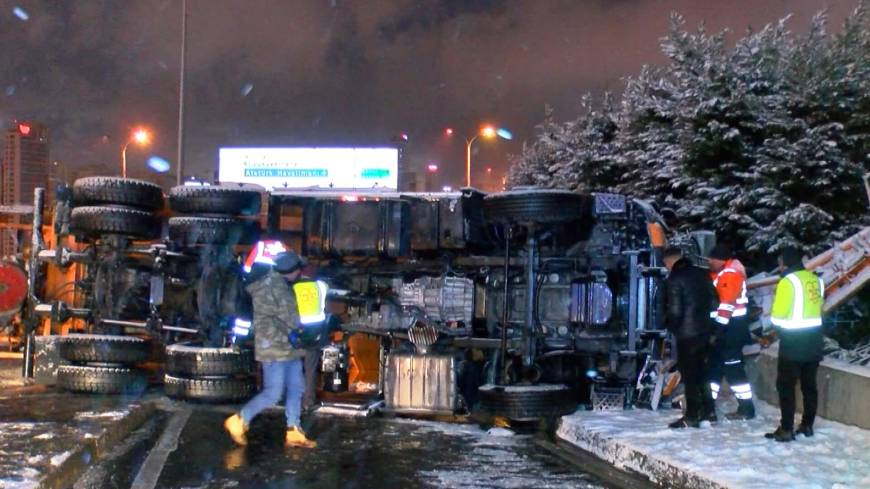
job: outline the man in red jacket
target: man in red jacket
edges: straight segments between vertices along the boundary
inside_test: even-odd
[[[710,388],[714,399],[718,397],[721,378],[725,376],[731,389],[738,401],[738,408],[736,412],[726,415],[729,419],[752,419],[755,415],[752,392],[744,367],[742,350],[745,345],[751,343],[748,315],[748,299],[746,285],[746,273],[742,264],[733,255],[730,249],[723,245],[717,245],[711,252],[709,258],[711,276],[719,298],[719,305],[711,315],[717,327],[716,339],[709,367]],[[717,416],[713,413],[706,413],[705,419],[715,421]]]

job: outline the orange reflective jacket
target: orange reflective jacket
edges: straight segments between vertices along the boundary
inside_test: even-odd
[[[711,313],[711,317],[720,324],[727,325],[732,317],[741,317],[747,315],[748,298],[747,294],[745,270],[742,264],[736,259],[727,260],[722,270],[717,274],[713,274],[713,280],[720,302],[717,310]]]

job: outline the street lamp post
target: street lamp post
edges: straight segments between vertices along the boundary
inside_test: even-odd
[[[186,44],[187,16],[186,0],[182,0],[181,9],[181,46],[179,90],[178,125],[177,159],[176,166],[176,185],[182,185],[183,175],[184,123],[184,95],[185,75],[186,53],[187,49]]]
[[[130,143],[135,143],[141,146],[147,145],[150,141],[150,134],[144,129],[141,128],[134,131],[123,147],[121,156],[122,156],[121,176],[125,178],[126,176],[126,152]]]
[[[476,133],[471,139],[466,138],[467,147],[466,162],[466,186],[471,188],[471,169],[472,143],[481,136],[487,139],[491,139],[497,135],[497,132],[495,128],[491,126],[484,126],[477,135]]]

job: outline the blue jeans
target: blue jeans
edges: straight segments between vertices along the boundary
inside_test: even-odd
[[[240,413],[246,425],[250,424],[251,420],[264,410],[277,404],[286,392],[285,407],[285,413],[288,427],[298,426],[300,422],[301,401],[305,387],[302,358],[297,360],[262,362],[263,372],[263,390],[244,405]]]

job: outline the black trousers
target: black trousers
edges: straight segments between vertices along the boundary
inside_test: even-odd
[[[803,411],[802,424],[812,427],[817,410],[818,402],[818,395],[816,378],[819,362],[818,360],[808,361],[800,361],[788,360],[779,355],[777,370],[777,388],[781,409],[781,426],[785,429],[790,430],[794,429],[794,418],[796,407],[795,384],[800,381],[803,403]]]
[[[686,405],[686,418],[697,419],[715,410],[708,382],[707,363],[710,349],[708,337],[696,337],[677,341],[677,365],[685,389]]]
[[[320,366],[321,352],[319,348],[307,349],[304,362],[305,389],[301,405],[303,410],[311,409],[315,406],[317,399],[317,392],[320,370]]]
[[[743,385],[748,384],[748,379],[745,371],[742,348],[751,341],[748,326],[748,320],[744,317],[730,319],[730,323],[720,332],[711,352],[708,373],[708,382],[719,385],[724,375],[730,386]]]

